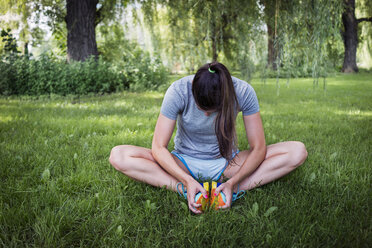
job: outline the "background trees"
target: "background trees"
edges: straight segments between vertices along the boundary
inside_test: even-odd
[[[216,0],[202,1],[157,1],[151,0],[142,2],[142,9],[146,15],[146,19],[149,27],[153,27],[159,24],[159,19],[168,21],[168,26],[171,32],[167,33],[162,31],[156,34],[157,29],[153,28],[151,34],[157,42],[167,48],[168,57],[173,57],[178,61],[185,56],[192,57],[186,62],[181,61],[186,68],[192,70],[194,66],[190,59],[195,60],[197,65],[201,63],[195,59],[195,54],[202,54],[210,60],[226,60],[242,71],[253,66],[254,71],[261,67],[266,56],[266,67],[274,71],[278,70],[292,76],[311,75],[316,78],[324,76],[330,68],[338,70],[344,57],[343,72],[357,72],[356,53],[358,39],[357,24],[363,21],[370,21],[371,18],[355,18],[355,1],[344,1],[338,0],[324,1],[320,0],[304,1],[269,0],[253,1],[220,1]],[[362,13],[368,12],[372,5],[369,1],[361,1],[359,8]],[[262,51],[262,43],[265,39],[267,43],[266,51]],[[260,53],[259,59],[253,57],[256,52]],[[202,46],[204,51],[198,51]],[[344,49],[340,49],[343,44]]]
[[[186,1],[176,0],[145,0],[141,1],[129,0],[96,0],[92,1],[60,0],[53,1],[45,0],[30,1],[26,0],[17,1],[3,0],[0,13],[4,15],[13,12],[19,16],[18,22],[2,22],[2,28],[10,27],[14,29],[21,27],[18,38],[20,46],[19,50],[25,52],[31,44],[31,51],[42,43],[48,33],[29,23],[37,23],[44,19],[52,32],[51,40],[55,41],[48,50],[49,54],[59,48],[53,55],[73,60],[83,61],[90,56],[97,57],[99,53],[111,62],[130,54],[133,49],[132,41],[128,41],[128,35],[138,31],[141,37],[136,40],[142,49],[149,51],[153,56],[160,55],[165,66],[176,71],[194,71],[197,66],[211,60],[218,60],[241,72],[249,79],[255,71],[269,76],[271,71],[280,76],[306,76],[311,75],[315,78],[326,75],[327,71],[337,70],[357,72],[357,45],[359,40],[368,45],[363,47],[368,53],[372,42],[368,35],[372,36],[371,19],[371,0],[360,0],[355,4],[355,0],[313,0],[309,1],[267,0],[209,0],[205,1],[191,0]],[[363,32],[358,32],[358,27],[363,23]]]
[[[246,47],[251,41],[256,39],[259,35],[254,36],[254,30],[260,29],[260,22],[259,7],[256,1],[246,1],[242,0],[226,1],[221,0],[201,1],[194,0],[188,1],[177,0],[173,1],[150,1],[142,1],[142,9],[144,13],[147,26],[152,30],[151,32],[153,39],[157,40],[158,47],[162,49],[167,48],[165,57],[168,57],[171,63],[182,62],[184,69],[193,71],[195,67],[207,61],[220,60],[227,61],[234,65],[238,65],[239,55],[244,53]],[[163,26],[161,30],[153,27],[159,24]],[[164,33],[164,27],[170,31]],[[166,23],[160,23],[165,19]]]
[[[355,0],[344,0],[345,6],[342,16],[343,27],[342,36],[344,44],[344,60],[342,70],[344,72],[358,72],[358,66],[357,68],[356,58],[358,43],[358,27],[361,22],[372,22],[372,16],[360,18],[356,18],[355,9]],[[365,12],[371,12],[372,6],[372,1],[364,1],[363,4],[364,10],[368,10]]]
[[[50,1],[46,0],[34,1],[3,1],[8,5],[1,9],[2,13],[15,13],[18,18],[16,25],[9,23],[15,28],[21,27],[20,34],[33,34],[35,29],[30,25],[46,23],[51,31],[50,39],[57,42],[48,45],[43,53],[38,58],[27,54],[27,44],[31,43],[35,46],[48,42],[35,42],[41,38],[30,35],[20,35],[18,44],[24,42],[25,48],[20,55],[17,42],[8,31],[2,30],[2,38],[4,45],[1,51],[4,55],[0,57],[0,94],[5,95],[22,94],[31,95],[54,94],[66,95],[70,94],[79,95],[91,93],[109,93],[126,89],[134,90],[143,89],[156,89],[167,82],[167,73],[160,60],[139,48],[134,44],[127,41],[124,37],[124,33],[115,31],[115,19],[120,18],[127,2],[123,0],[81,1]],[[111,43],[117,45],[120,41],[120,46],[111,46],[106,40],[100,41],[103,47],[97,46],[96,29],[99,24],[101,33],[114,34]]]
[[[66,5],[67,13],[65,19],[67,26],[68,33],[67,36],[67,60],[73,60],[84,61],[90,56],[97,56],[98,54],[95,31],[96,23],[96,7],[98,3],[98,0],[66,0]]]
[[[29,22],[31,18],[35,23],[39,23],[41,14],[48,19],[48,24],[53,32],[58,32],[62,31],[65,35],[67,46],[67,60],[83,61],[92,56],[97,56],[98,54],[95,29],[98,24],[103,21],[109,21],[118,16],[116,14],[122,12],[128,1],[124,0],[65,0],[67,1],[59,0],[54,1],[44,0],[38,0],[32,1],[28,0],[14,1],[3,1],[4,5],[0,13],[14,13],[20,16],[20,22],[23,27],[20,33],[22,34],[21,38],[27,45],[32,37],[26,34],[31,34],[36,31],[29,28]]]

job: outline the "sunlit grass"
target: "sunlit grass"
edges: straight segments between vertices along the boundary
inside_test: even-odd
[[[150,148],[154,128],[164,92],[123,93],[101,96],[90,96],[79,98],[57,96],[35,100],[24,97],[0,98],[0,247],[69,247],[73,246],[92,247],[147,247],[182,246],[193,247],[211,246],[224,247],[365,247],[372,243],[371,211],[372,115],[372,74],[354,75],[337,75],[326,80],[326,92],[321,79],[314,89],[313,79],[291,79],[287,87],[287,79],[280,79],[278,91],[275,79],[268,79],[265,84],[259,79],[253,80],[252,84],[258,94],[267,144],[288,140],[301,140],[307,147],[309,156],[305,164],[289,175],[273,183],[251,191],[227,212],[209,212],[201,216],[190,215],[184,200],[175,193],[133,181],[116,171],[109,165],[108,158],[112,146],[123,144],[132,144]],[[237,128],[240,149],[248,148],[240,115]]]

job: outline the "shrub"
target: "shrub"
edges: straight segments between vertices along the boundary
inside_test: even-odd
[[[156,89],[162,84],[166,82],[167,73],[160,61],[151,59],[149,55],[138,50],[136,56],[132,59],[115,64],[110,62],[104,61],[101,57],[98,60],[90,59],[84,62],[76,62],[68,63],[65,61],[53,59],[47,56],[42,56],[37,60],[22,56],[1,57],[0,62],[0,94],[5,95],[36,95],[51,94],[66,95],[70,94],[79,95],[84,95],[90,93],[109,93],[128,89],[137,90]]]
[[[119,69],[128,81],[131,90],[137,91],[142,90],[155,90],[167,82],[167,77],[169,73],[163,65],[158,55],[152,55],[148,52],[140,48],[137,43],[126,41],[128,40],[120,40],[120,42],[111,41],[107,41],[100,47],[101,55],[106,61],[109,61]]]
[[[92,59],[85,62],[74,62],[70,64],[63,61],[55,61],[43,55],[39,60],[31,60],[25,57],[14,57],[10,59],[0,61],[0,94],[5,95],[31,95],[54,94],[64,95],[71,94],[83,95],[90,92],[99,93],[108,93],[128,88],[125,78],[118,72],[108,64],[100,59],[96,61]]]

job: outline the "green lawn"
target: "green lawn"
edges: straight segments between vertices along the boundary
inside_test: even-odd
[[[288,140],[301,140],[307,147],[309,156],[306,162],[291,174],[275,182],[249,192],[232,206],[232,210],[221,212],[209,212],[200,216],[195,216],[189,212],[184,200],[175,193],[133,181],[115,170],[107,160],[112,147],[121,144],[129,144],[150,147],[153,131],[164,93],[153,92],[139,93],[123,93],[104,96],[88,96],[77,100],[70,97],[38,100],[32,100],[25,98],[0,98],[0,247],[166,247],[367,247],[372,244],[372,168],[372,74],[354,75],[339,75],[327,79],[327,91],[323,90],[322,80],[314,89],[312,79],[291,79],[287,88],[285,79],[281,80],[278,95],[275,80],[271,79],[264,84],[258,79],[251,82],[259,97],[267,144]],[[247,142],[244,136],[243,124],[239,115],[238,133],[241,149],[247,149]]]

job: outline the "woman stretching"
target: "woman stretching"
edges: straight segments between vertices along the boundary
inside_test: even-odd
[[[117,146],[112,149],[109,162],[119,171],[134,179],[159,187],[165,186],[169,189],[178,192],[182,191],[187,198],[189,209],[196,214],[202,213],[198,209],[201,205],[195,202],[195,195],[200,191],[206,199],[208,193],[197,180],[210,179],[216,181],[225,181],[215,191],[216,195],[223,191],[226,198],[226,204],[221,208],[229,208],[240,189],[248,190],[275,180],[287,174],[303,163],[307,157],[307,152],[303,143],[296,141],[283,142],[266,146],[264,132],[260,115],[258,101],[254,90],[248,83],[231,76],[227,68],[222,63],[215,62],[202,66],[195,75],[185,77],[175,82],[170,86],[165,94],[153,136],[152,149],[126,145]],[[236,146],[237,142],[235,123],[237,115],[241,110],[250,150],[239,151]],[[177,121],[177,128],[174,151],[170,152],[167,148]]]

